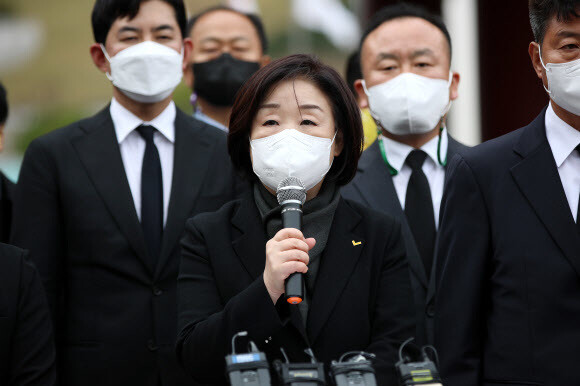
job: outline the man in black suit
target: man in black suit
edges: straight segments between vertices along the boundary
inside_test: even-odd
[[[14,187],[14,183],[7,178],[1,171],[0,173],[0,242],[8,242],[10,231],[12,216],[13,195]],[[4,146],[4,130],[8,115],[9,110],[6,91],[3,85],[0,82],[0,151],[2,151]]]
[[[580,360],[580,219],[578,212],[580,189],[580,77],[577,69],[580,58],[580,1],[548,0],[530,0],[530,21],[536,39],[528,47],[534,69],[550,96],[550,103],[530,125],[457,155],[451,164],[443,205],[437,253],[437,290],[435,329],[435,340],[440,359],[440,369],[445,385],[580,385],[580,374],[575,370]]]
[[[32,265],[25,261],[25,251],[6,244],[0,243],[0,385],[29,386],[35,385],[42,386],[51,386],[56,384],[55,350],[48,305],[39,275]]]
[[[369,107],[380,128],[379,139],[362,154],[356,178],[343,189],[343,196],[395,217],[402,223],[413,287],[417,322],[416,343],[422,345],[432,342],[432,327],[434,282],[432,272],[434,245],[447,162],[458,150],[465,147],[449,136],[445,127],[446,115],[452,100],[457,98],[459,75],[450,71],[451,57],[451,42],[449,34],[441,19],[421,8],[406,4],[399,4],[383,8],[372,18],[361,40],[361,66],[364,79],[355,81],[361,108]]]
[[[179,257],[179,241],[187,218],[198,213],[215,210],[234,197],[236,185],[227,152],[225,135],[217,129],[201,123],[175,108],[171,94],[181,79],[183,67],[191,47],[191,41],[183,38],[186,21],[184,5],[181,0],[120,1],[96,0],[92,16],[95,43],[90,50],[94,63],[113,83],[113,98],[110,105],[94,116],[48,134],[32,142],[25,155],[17,188],[13,242],[29,250],[44,282],[55,324],[61,384],[69,385],[190,385],[191,381],[178,364],[174,352],[176,336],[176,281]]]

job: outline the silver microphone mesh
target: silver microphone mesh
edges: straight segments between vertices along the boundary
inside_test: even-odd
[[[277,188],[277,199],[279,204],[289,200],[294,200],[299,201],[302,205],[306,200],[306,191],[303,183],[300,179],[296,177],[291,176],[283,179],[279,184]]]

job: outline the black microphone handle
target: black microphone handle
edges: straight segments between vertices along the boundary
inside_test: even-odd
[[[282,222],[283,228],[295,228],[302,231],[302,205],[298,202],[284,202],[282,205]],[[295,272],[289,276],[285,283],[285,294],[287,301],[291,304],[298,304],[304,299],[303,286],[303,273]]]

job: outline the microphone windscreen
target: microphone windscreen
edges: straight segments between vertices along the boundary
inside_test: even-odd
[[[303,183],[298,177],[291,176],[283,179],[279,184],[277,188],[277,199],[279,204],[289,200],[294,200],[299,201],[302,205],[306,200],[306,191],[305,187]]]

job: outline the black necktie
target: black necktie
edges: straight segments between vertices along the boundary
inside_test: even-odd
[[[151,267],[155,267],[157,261],[160,254],[163,229],[163,195],[162,172],[159,154],[153,139],[156,128],[146,125],[141,125],[136,129],[146,142],[146,146],[142,164],[141,185],[141,224],[150,254],[151,262]]]
[[[431,272],[436,232],[433,205],[429,184],[427,178],[422,169],[422,167],[427,155],[423,150],[413,150],[408,156],[405,162],[411,167],[412,171],[407,188],[405,203],[405,213],[424,265],[428,279]]]

